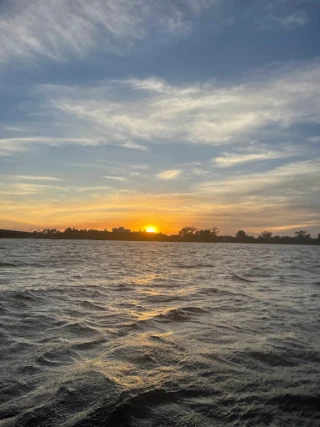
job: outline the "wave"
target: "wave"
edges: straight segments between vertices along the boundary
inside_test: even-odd
[[[191,264],[183,264],[177,263],[173,265],[174,267],[184,269],[191,269],[208,268],[214,268],[217,266],[213,264],[198,263],[190,265]]]
[[[319,425],[319,406],[320,356],[318,347],[319,325],[319,247],[286,247],[247,245],[220,245],[156,244],[112,242],[26,241],[23,247],[18,242],[10,241],[7,254],[2,251],[0,277],[6,279],[0,282],[0,345],[1,349],[0,424],[4,427],[80,427],[215,426]]]
[[[13,408],[6,414],[0,414],[4,420],[6,418],[13,423],[5,425],[11,425],[17,427],[25,427],[30,426],[45,427],[49,426],[59,427],[63,425],[77,427],[91,422],[97,412],[97,408],[103,408],[107,412],[111,412],[111,409],[119,395],[118,387],[114,382],[99,372],[93,371],[89,371],[70,380],[63,381],[53,392],[50,398],[47,396],[38,396],[38,403],[35,408],[31,411],[27,409],[23,414],[17,416]],[[102,426],[104,421],[102,417],[99,422]]]
[[[146,298],[145,299],[146,302],[157,303],[167,303],[175,301],[182,301],[186,300],[186,297],[178,295],[171,295],[173,296],[167,295],[151,295]]]
[[[316,365],[320,363],[320,354],[314,350],[298,349],[293,347],[292,348],[288,342],[284,349],[280,350],[252,350],[244,352],[237,352],[232,355],[231,360],[236,363],[243,364],[243,363],[253,365],[257,368],[258,363],[263,371],[263,365],[274,368],[279,367],[293,367],[308,363]]]
[[[145,425],[143,420],[153,420],[152,424],[148,423],[147,425],[151,425],[160,426],[164,425],[169,426],[187,425],[200,426],[200,420],[197,422],[196,418],[203,418],[195,413],[188,416],[190,424],[185,424],[179,415],[182,408],[178,406],[182,399],[192,399],[209,396],[210,392],[198,389],[179,389],[171,391],[160,388],[147,391],[142,391],[134,394],[126,392],[121,393],[120,397],[115,403],[112,408],[108,407],[99,408],[94,414],[76,424],[76,427],[96,427],[105,426],[116,427],[136,425]],[[156,414],[158,409],[163,409],[162,420],[158,418]],[[171,407],[173,413],[166,416],[166,411],[170,411]],[[175,417],[171,419],[175,411]]]
[[[253,280],[245,278],[239,275],[234,273],[233,275],[232,273],[232,278],[235,280],[240,281],[252,283],[256,282],[256,280]]]
[[[18,265],[14,263],[8,262],[1,262],[0,260],[0,268],[15,267],[19,266]]]
[[[122,329],[119,333],[120,336],[126,335],[125,334],[124,330],[139,331],[145,331],[156,328],[157,329],[161,328],[164,325],[172,323],[180,323],[192,321],[195,321],[195,316],[198,315],[208,314],[207,310],[196,307],[184,307],[171,309],[163,313],[157,314],[147,319],[139,320],[134,322],[126,323],[122,323],[117,326]]]
[[[75,360],[79,359],[78,354],[74,351],[70,349],[66,348],[57,348],[57,349],[50,351],[47,352],[41,356],[36,359],[37,364],[41,366],[41,365],[52,366],[60,365],[64,366],[68,365],[73,364]]]
[[[104,306],[102,306],[97,303],[93,303],[95,302],[84,300],[86,301],[82,301],[80,305],[81,305],[81,307],[88,311],[97,310],[105,312],[108,309]]]
[[[207,314],[208,312],[204,309],[197,307],[189,306],[191,307],[184,307],[180,308],[172,309],[163,314],[158,314],[160,315],[155,316],[155,319],[163,321],[174,322],[183,322],[191,320],[192,316],[196,314]]]
[[[82,339],[102,334],[99,331],[92,327],[86,325],[86,324],[78,322],[73,322],[75,323],[70,323],[64,324],[59,327],[51,328],[47,331],[53,331],[60,336],[69,336],[75,339],[80,338]]]
[[[28,267],[26,268],[33,267],[38,267],[47,268],[48,264],[35,262],[28,263],[20,261],[16,261],[18,262],[0,262],[0,268],[11,268]]]
[[[320,402],[320,394],[310,395],[303,394],[299,394],[285,393],[286,394],[274,396],[267,401],[268,404],[272,404],[276,405],[282,409],[286,411],[294,411],[298,412],[309,411],[315,411],[318,415],[318,421],[320,418],[319,414]]]

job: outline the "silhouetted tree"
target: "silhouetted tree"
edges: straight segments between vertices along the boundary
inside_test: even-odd
[[[210,229],[200,229],[202,230],[197,230],[195,233],[195,235],[200,237],[204,239],[208,239],[210,238],[212,234]]]
[[[295,237],[296,238],[300,240],[305,240],[310,239],[311,236],[304,230],[300,230],[300,231],[294,233]]]
[[[220,232],[217,227],[213,227],[212,229],[211,227],[211,235],[217,237]]]
[[[272,232],[267,230],[263,231],[259,237],[265,240],[270,240],[272,237]]]
[[[189,237],[195,234],[195,233],[197,229],[195,227],[185,226],[179,232],[179,236],[182,237]]]
[[[239,240],[245,240],[247,236],[246,232],[243,230],[239,230],[236,234],[236,238]]]

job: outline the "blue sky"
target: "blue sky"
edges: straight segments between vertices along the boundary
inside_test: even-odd
[[[319,51],[320,29],[320,0],[223,0],[133,0],[46,0],[6,0],[0,4],[0,153],[1,200],[0,227],[26,229],[73,226],[102,229],[122,225],[137,229],[152,225],[167,233],[175,232],[185,225],[193,225],[200,228],[217,226],[223,234],[243,229],[255,235],[267,228],[277,234],[291,234],[298,229],[306,229],[314,235],[320,231],[320,60]]]

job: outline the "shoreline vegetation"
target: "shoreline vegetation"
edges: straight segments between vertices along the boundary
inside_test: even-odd
[[[181,229],[178,234],[172,235],[168,235],[160,233],[141,231],[134,231],[117,229],[112,231],[105,230],[85,229],[68,228],[63,231],[55,229],[47,229],[30,232],[22,231],[0,229],[0,238],[18,238],[41,239],[58,239],[91,240],[112,240],[135,241],[183,242],[216,243],[249,243],[294,244],[320,245],[320,233],[316,238],[312,238],[306,231],[302,230],[295,232],[293,236],[283,236],[275,235],[270,231],[265,230],[257,237],[250,236],[243,230],[239,230],[235,236],[227,235],[221,235],[219,231],[216,227],[208,229],[199,229],[187,226]]]

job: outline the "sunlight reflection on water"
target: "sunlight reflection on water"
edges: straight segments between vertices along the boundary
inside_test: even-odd
[[[281,425],[317,425],[319,421],[320,344],[319,340],[320,272],[320,247],[219,244],[189,244],[146,242],[49,241],[25,240],[6,240],[0,243],[1,261],[0,337],[2,370],[0,412],[1,426],[144,426]]]

